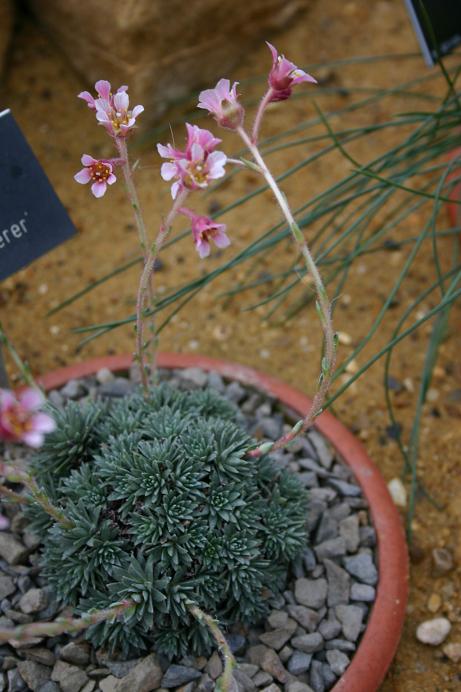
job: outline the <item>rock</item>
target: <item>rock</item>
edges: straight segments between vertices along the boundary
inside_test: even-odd
[[[197,684],[197,692],[213,692],[215,685],[214,681],[207,674],[203,674]],[[158,689],[163,689],[162,687]]]
[[[206,671],[210,676],[215,681],[221,674],[223,670],[223,667],[220,655],[219,655],[218,651],[214,651],[208,662],[206,666]]]
[[[343,653],[337,650],[331,650],[326,652],[326,658],[332,670],[337,676],[341,676],[345,672],[350,662],[348,657]]]
[[[119,679],[111,675],[105,678],[104,678],[99,681],[99,687],[102,692],[116,692]]]
[[[243,635],[236,633],[230,633],[226,635],[226,639],[232,653],[237,654],[241,653],[244,648],[245,648],[246,644],[246,639]]]
[[[47,604],[47,593],[43,589],[31,588],[21,598],[19,602],[19,607],[22,612],[28,614],[37,612],[45,608]]]
[[[331,514],[330,510],[325,510],[322,515],[316,532],[315,540],[316,544],[338,537],[338,522]]]
[[[370,554],[366,553],[360,553],[354,556],[345,557],[343,561],[345,568],[350,574],[366,584],[374,586],[378,580],[378,573]]]
[[[288,645],[285,645],[278,653],[279,657],[281,661],[285,664],[289,659],[293,653],[293,649]]]
[[[388,489],[391,496],[394,502],[398,507],[405,508],[407,504],[407,493],[405,487],[402,482],[399,478],[393,478],[388,484]]]
[[[314,659],[311,663],[309,679],[309,682],[314,692],[325,692],[325,684],[322,673],[322,663]]]
[[[37,692],[61,692],[61,690],[60,686],[56,683],[50,680],[37,690]],[[82,688],[81,692],[87,692],[86,687]]]
[[[372,548],[376,546],[376,533],[375,529],[371,526],[363,526],[359,528],[360,539],[360,543],[363,547],[367,547]]]
[[[208,378],[207,373],[199,368],[193,367],[189,367],[191,368],[186,368],[181,371],[180,377],[184,380],[198,388],[203,388],[207,383]]]
[[[326,576],[328,584],[328,589],[327,602],[330,607],[342,604],[346,604],[349,602],[350,588],[350,577],[348,573],[333,561],[326,559],[324,561],[324,565],[326,569]]]
[[[310,548],[306,547],[302,554],[302,560],[306,571],[309,572],[315,568],[317,563],[316,558],[314,552]]]
[[[288,674],[276,652],[263,645],[259,645],[249,648],[247,656],[251,663],[259,666],[262,670],[271,675],[280,682],[285,684],[288,680]]]
[[[267,646],[277,651],[281,649],[289,640],[293,634],[296,628],[296,623],[293,620],[294,627],[281,628],[267,632],[259,636],[260,641]]]
[[[320,620],[320,616],[318,612],[304,606],[296,605],[288,605],[288,611],[291,617],[295,619],[302,627],[310,632],[314,632],[315,631]]]
[[[293,675],[297,676],[302,674],[306,672],[309,668],[311,663],[312,658],[312,654],[305,653],[300,651],[295,651],[289,660],[287,666],[288,671]]]
[[[374,602],[376,596],[376,592],[375,588],[369,585],[360,583],[353,583],[351,587],[350,597],[352,601]]]
[[[338,605],[335,609],[336,615],[341,624],[344,635],[348,640],[354,642],[357,640],[360,633],[364,613],[360,607],[352,605]]]
[[[88,642],[71,642],[60,649],[59,658],[60,658],[72,664],[84,666],[88,664],[90,660],[90,648]]]
[[[311,492],[310,500],[308,504],[306,520],[306,525],[309,531],[313,531],[317,525],[320,518],[325,510],[327,506],[326,502],[322,499],[313,497]]]
[[[178,687],[179,686],[201,677],[201,673],[195,669],[187,666],[173,664],[169,666],[165,674],[161,680],[161,687],[168,688]],[[151,687],[143,688],[143,692],[148,692],[158,686],[157,683]],[[136,687],[128,687],[123,688],[123,692],[131,692]],[[117,689],[117,692],[121,692],[121,690]]]
[[[308,685],[299,681],[292,681],[287,685],[285,687],[286,692],[313,692],[312,688]]]
[[[118,377],[109,381],[102,385],[99,389],[99,396],[106,398],[121,398],[129,394],[133,391],[133,383],[126,378],[122,377]]]
[[[428,610],[432,613],[436,613],[440,608],[442,604],[442,599],[440,595],[436,593],[432,593],[429,598],[427,604]]]
[[[29,553],[28,549],[11,534],[6,532],[0,532],[0,557],[7,561],[11,565],[15,565],[23,563],[23,562]]]
[[[416,636],[419,641],[429,645],[436,646],[442,643],[448,635],[451,629],[451,623],[447,618],[441,617],[430,620],[424,622],[419,625],[416,632]]]
[[[281,688],[277,685],[274,683],[272,683],[272,684],[268,686],[261,689],[261,692],[280,692]]]
[[[345,652],[354,652],[357,646],[351,641],[344,639],[332,639],[326,643],[326,649],[329,650],[337,649],[337,650]]]
[[[60,390],[61,395],[68,399],[75,400],[81,397],[86,391],[86,389],[82,383],[78,380],[74,379],[70,379]]]
[[[35,691],[34,692],[50,680],[51,668],[42,665],[33,661],[27,660],[18,663],[18,669],[23,679],[31,690]]]
[[[208,375],[208,385],[214,389],[218,392],[222,394],[225,392],[225,385],[221,376],[217,372],[211,371]]]
[[[338,537],[324,542],[314,547],[317,559],[321,561],[329,558],[340,557],[346,554],[346,544],[344,538]]]
[[[260,671],[257,675],[254,676],[253,681],[257,688],[258,687],[263,687],[270,684],[273,680],[272,676],[268,673],[264,671]]]
[[[461,643],[452,642],[446,645],[443,649],[443,653],[454,663],[459,663],[461,660]]]
[[[295,585],[295,597],[297,602],[301,605],[316,609],[321,608],[324,604],[326,600],[328,587],[327,581],[323,578],[319,579],[313,579],[301,578],[296,580]]]
[[[248,663],[239,663],[237,667],[249,677],[252,678],[258,673],[259,667],[256,665]]]
[[[326,441],[324,437],[316,431],[310,431],[308,436],[309,440],[313,445],[317,454],[319,461],[322,466],[328,470],[330,469],[332,465],[334,460],[334,456],[330,446]]]
[[[0,575],[0,601],[12,594],[16,591],[16,587],[12,579],[8,576]]]
[[[53,667],[56,661],[55,654],[51,650],[44,647],[35,647],[26,651],[25,650],[25,655],[28,660],[34,661],[41,664],[46,666]]]
[[[271,628],[276,629],[285,627],[288,621],[288,614],[283,610],[272,610],[267,619],[268,624]]]
[[[342,629],[341,625],[335,618],[329,618],[322,621],[319,626],[318,630],[325,640],[329,640],[333,639],[338,636]]]
[[[88,682],[88,678],[85,672],[79,668],[62,661],[57,661],[52,671],[51,678],[53,681],[58,682],[61,688],[62,692],[80,692],[81,688]]]
[[[226,397],[231,401],[236,404],[237,404],[245,398],[246,392],[244,388],[236,381],[232,381],[226,388]]]
[[[256,686],[252,679],[243,671],[236,667],[233,672],[233,676],[240,688],[243,689],[243,692],[256,692]]]
[[[5,58],[10,41],[11,33],[13,25],[13,3],[11,0],[7,0],[0,3],[0,78],[3,71],[5,60]]]
[[[109,368],[104,367],[99,370],[96,374],[96,379],[99,384],[105,384],[105,383],[113,381],[115,376],[114,375],[111,370],[107,369]]]
[[[12,669],[7,672],[8,686],[8,692],[21,692],[27,689],[27,686],[25,682],[22,678],[17,668]]]
[[[345,540],[347,552],[354,553],[357,551],[360,541],[359,526],[359,522],[357,514],[351,514],[339,522],[339,534]]]
[[[434,576],[440,576],[452,570],[454,566],[454,561],[452,553],[448,549],[444,548],[435,548],[432,552],[433,570]]]
[[[80,692],[92,692],[95,690],[96,686],[96,682],[93,680],[89,680]]]
[[[361,489],[358,485],[334,478],[328,478],[327,483],[345,497],[359,497],[362,493]]]
[[[323,637],[317,632],[312,633],[294,637],[291,641],[291,645],[295,648],[305,653],[312,653],[318,651],[322,649],[324,644]]]

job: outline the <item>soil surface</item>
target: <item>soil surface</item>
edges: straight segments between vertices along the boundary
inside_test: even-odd
[[[111,144],[76,94],[87,87],[70,71],[63,56],[29,19],[20,19],[10,58],[6,85],[0,99],[0,108],[10,107],[78,228],[77,237],[0,284],[1,319],[20,353],[37,373],[92,356],[133,351],[133,330],[129,324],[75,351],[81,337],[71,332],[72,328],[123,318],[133,312],[138,274],[137,266],[111,280],[62,311],[46,319],[45,314],[66,297],[138,254],[136,232],[122,185],[115,185],[102,200],[95,200],[87,189],[72,182],[82,153],[111,157]],[[461,666],[450,661],[441,650],[417,643],[415,634],[418,623],[445,614],[454,625],[446,642],[461,642],[461,538],[461,486],[460,482],[461,418],[459,305],[453,311],[421,423],[419,476],[441,510],[421,496],[413,524],[411,594],[404,634],[393,665],[382,687],[382,692],[438,692],[461,689]],[[356,56],[414,53],[413,57],[316,69],[329,93],[319,90],[314,96],[324,111],[337,110],[379,87],[393,88],[398,83],[429,74],[421,58],[402,2],[382,0],[378,2],[322,0],[276,39],[277,46],[299,65],[337,60]],[[319,337],[315,309],[306,307],[296,318],[282,325],[262,319],[267,308],[244,310],[265,296],[264,286],[224,301],[219,294],[246,279],[247,265],[242,265],[215,281],[195,297],[161,334],[162,350],[199,351],[211,356],[227,358],[267,371],[311,393],[318,375]],[[408,245],[394,252],[363,255],[352,267],[335,311],[335,327],[346,335],[339,349],[340,362],[368,332],[408,253]],[[389,424],[383,394],[383,365],[381,359],[334,403],[334,411],[345,424],[355,429],[387,480],[401,476],[401,455],[387,428]],[[233,244],[224,254],[199,263],[188,236],[163,255],[163,268],[157,275],[157,291],[166,293],[233,256],[280,217],[268,191],[224,215]],[[170,139],[167,118],[161,132],[144,132],[132,148],[133,157],[139,158],[137,181],[151,237],[171,202],[168,185],[161,181],[154,143]],[[411,426],[430,325],[429,321],[411,338],[402,342],[393,357],[391,374],[399,384],[392,395],[405,438]],[[434,276],[431,248],[424,246],[381,327],[348,371],[360,366],[388,341],[399,316]],[[336,129],[383,121],[394,114],[422,109],[426,104],[417,95],[442,95],[445,85],[434,70],[432,80],[413,88],[413,96],[396,94],[331,122]],[[286,180],[283,187],[295,208],[340,179],[351,169],[352,163],[338,154],[319,159]],[[314,115],[313,88],[306,87],[307,96],[271,107],[263,127],[263,136],[271,136]],[[190,205],[203,212],[220,209],[259,185],[256,174],[244,171],[206,197],[195,196]],[[241,80],[245,97],[250,101],[261,93],[262,84],[243,81],[267,71],[270,57],[264,44],[242,59],[241,67],[231,77]],[[348,151],[360,162],[368,162],[398,141],[402,134],[389,130],[351,145]],[[257,273],[282,271],[295,257],[291,244],[283,244],[262,260]],[[285,149],[269,158],[276,174],[306,157],[316,144]],[[443,576],[434,576],[431,553],[437,546],[451,549],[459,566]],[[414,214],[393,232],[396,241],[417,233],[427,219],[428,211]],[[225,134],[225,151],[239,151],[238,142]],[[448,262],[452,251],[451,240],[439,246]],[[427,606],[433,593],[440,597],[436,613]],[[183,140],[183,129],[174,127],[177,144]],[[173,123],[182,116],[179,109],[168,116]],[[435,304],[428,300],[420,309],[429,310]],[[309,133],[325,134],[324,125]],[[440,222],[446,229],[449,220],[441,215]],[[210,122],[203,118],[196,121],[203,126]]]

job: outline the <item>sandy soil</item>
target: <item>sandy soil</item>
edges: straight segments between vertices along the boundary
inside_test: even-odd
[[[0,285],[1,318],[17,348],[37,373],[92,356],[133,350],[133,328],[125,326],[75,352],[79,339],[70,329],[124,317],[133,311],[138,272],[134,267],[49,319],[44,314],[70,294],[137,254],[136,233],[121,183],[99,202],[72,180],[82,152],[110,157],[110,143],[75,94],[84,87],[49,40],[28,20],[21,20],[10,58],[9,76],[0,103],[11,108],[79,230],[77,237]],[[383,692],[431,692],[461,689],[461,667],[450,662],[440,650],[423,646],[414,639],[418,623],[433,616],[427,605],[432,593],[442,598],[437,614],[446,614],[454,624],[448,641],[461,643],[460,567],[441,578],[433,577],[430,554],[434,547],[450,547],[461,565],[460,417],[459,391],[461,370],[458,354],[461,344],[458,305],[443,345],[430,398],[422,423],[420,472],[423,482],[444,509],[440,511],[423,498],[418,503],[414,525],[415,545],[407,623],[396,659],[382,688]],[[262,320],[263,308],[250,312],[243,309],[265,295],[264,289],[245,293],[224,303],[219,294],[246,277],[244,264],[197,295],[162,334],[163,350],[198,351],[263,369],[311,392],[317,375],[319,337],[314,309],[308,309],[282,327]],[[299,65],[362,55],[417,52],[416,42],[401,2],[320,0],[310,12],[277,38],[277,44]],[[367,332],[407,253],[406,249],[387,255],[366,255],[353,268],[335,311],[336,328],[351,336],[351,345],[340,345],[340,361]],[[387,419],[382,390],[382,365],[380,361],[335,403],[335,413],[358,433],[387,480],[399,475],[403,464],[396,445],[386,433]],[[421,57],[365,65],[360,64],[318,72],[330,85],[344,87],[344,92],[317,96],[323,110],[338,109],[351,101],[350,88],[386,87],[427,73]],[[141,160],[136,178],[152,236],[170,201],[168,188],[159,178],[159,161],[154,151],[155,136],[146,132],[135,154]],[[416,395],[408,390],[417,386],[429,327],[400,345],[393,359],[392,375],[399,380],[410,379],[407,388],[393,395],[405,433],[410,428]],[[229,256],[241,249],[278,215],[269,193],[265,193],[224,216],[233,240]],[[343,177],[352,165],[339,155],[320,159],[284,183],[294,207]],[[158,273],[158,291],[165,292],[218,265],[218,256],[199,264],[188,237],[164,255],[164,269]],[[398,306],[389,313],[380,331],[358,358],[358,366],[387,341],[398,316],[433,275],[430,248],[425,249],[398,295]],[[263,129],[267,137],[315,113],[309,97],[272,107]],[[335,127],[354,126],[413,109],[419,100],[396,96],[333,123]],[[207,198],[194,200],[196,209],[221,208],[256,186],[256,176],[249,171],[236,176]],[[391,146],[396,135],[387,133],[350,147],[351,154],[365,162]],[[263,45],[245,58],[233,77],[243,79],[266,72],[269,63],[267,49]],[[292,246],[286,243],[261,263],[259,271],[280,271],[294,258]],[[305,145],[270,158],[276,173],[299,161],[309,151]],[[424,214],[414,214],[395,234],[396,240],[416,233],[425,219]],[[418,90],[442,94],[443,84],[436,79]],[[239,148],[227,135],[225,141],[228,152]],[[246,86],[245,96],[257,95],[257,87]],[[174,128],[178,143],[183,139],[182,129]]]

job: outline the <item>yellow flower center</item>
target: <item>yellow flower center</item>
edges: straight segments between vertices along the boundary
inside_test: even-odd
[[[109,165],[105,164],[102,162],[98,162],[98,163],[91,165],[91,179],[96,182],[105,182],[109,178],[111,174],[111,170]]]

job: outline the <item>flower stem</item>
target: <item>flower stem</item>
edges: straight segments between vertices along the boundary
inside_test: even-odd
[[[116,137],[115,141],[120,157],[120,165],[122,169],[128,198],[133,209],[136,224],[138,232],[140,246],[144,257],[144,270],[149,260],[148,240],[146,228],[137,192],[129,159],[126,139],[122,137]],[[156,348],[157,344],[155,322],[154,314],[152,313],[149,320],[149,328],[151,335],[149,342],[151,348],[150,367],[150,372],[151,378],[155,378],[156,368]],[[154,305],[154,291],[151,277],[146,288],[146,293],[148,290],[150,306]],[[144,389],[146,390],[148,380],[146,371],[140,362],[141,372],[141,376]],[[142,346],[144,353],[145,347],[144,342]],[[137,349],[138,356],[139,358],[139,349]]]
[[[10,354],[16,366],[21,373],[24,381],[30,386],[39,390],[40,388],[34,378],[27,363],[23,361],[4,331],[2,323],[0,321],[0,346],[5,346]]]
[[[72,528],[75,524],[69,520],[61,510],[54,506],[47,496],[40,488],[36,482],[27,472],[0,461],[0,474],[12,482],[23,484],[29,491],[32,497],[42,508],[45,512],[55,519],[56,522],[67,528]]]
[[[138,289],[136,311],[136,352],[141,374],[141,381],[145,394],[148,388],[148,382],[144,359],[144,307],[147,290],[151,284],[153,275],[155,271],[155,266],[161,249],[171,229],[174,220],[180,208],[187,197],[189,191],[181,190],[176,198],[169,213],[161,225],[156,239],[146,258]]]
[[[0,641],[7,641],[22,642],[31,638],[47,636],[53,637],[63,633],[69,633],[78,632],[100,622],[113,619],[122,614],[134,604],[130,601],[124,601],[112,607],[84,614],[80,618],[62,617],[58,618],[52,622],[38,622],[21,625],[14,628],[0,628]]]
[[[30,497],[16,493],[8,488],[0,484],[0,493],[4,498],[10,502],[17,504],[30,504],[32,500]]]
[[[228,643],[218,625],[216,620],[202,610],[194,603],[190,601],[187,604],[189,612],[201,623],[206,625],[214,638],[223,657],[224,661],[224,669],[222,674],[216,682],[215,689],[221,692],[230,692],[232,684],[232,673],[235,666],[236,662]]]
[[[259,136],[259,132],[263,116],[267,107],[269,104],[273,94],[273,90],[270,86],[268,90],[262,99],[258,108],[255,118],[253,126],[251,138],[251,142],[256,146],[258,141]]]
[[[268,185],[271,189],[283,213],[300,252],[305,262],[307,270],[313,278],[317,296],[317,307],[324,336],[324,352],[318,390],[315,395],[311,406],[305,417],[294,425],[290,431],[273,443],[266,443],[250,452],[250,456],[257,457],[270,451],[283,447],[311,426],[314,420],[321,412],[334,373],[336,358],[336,338],[331,319],[332,308],[319,272],[301,230],[295,220],[285,197],[267,166],[256,145],[243,128],[239,128],[238,133],[250,151]]]

